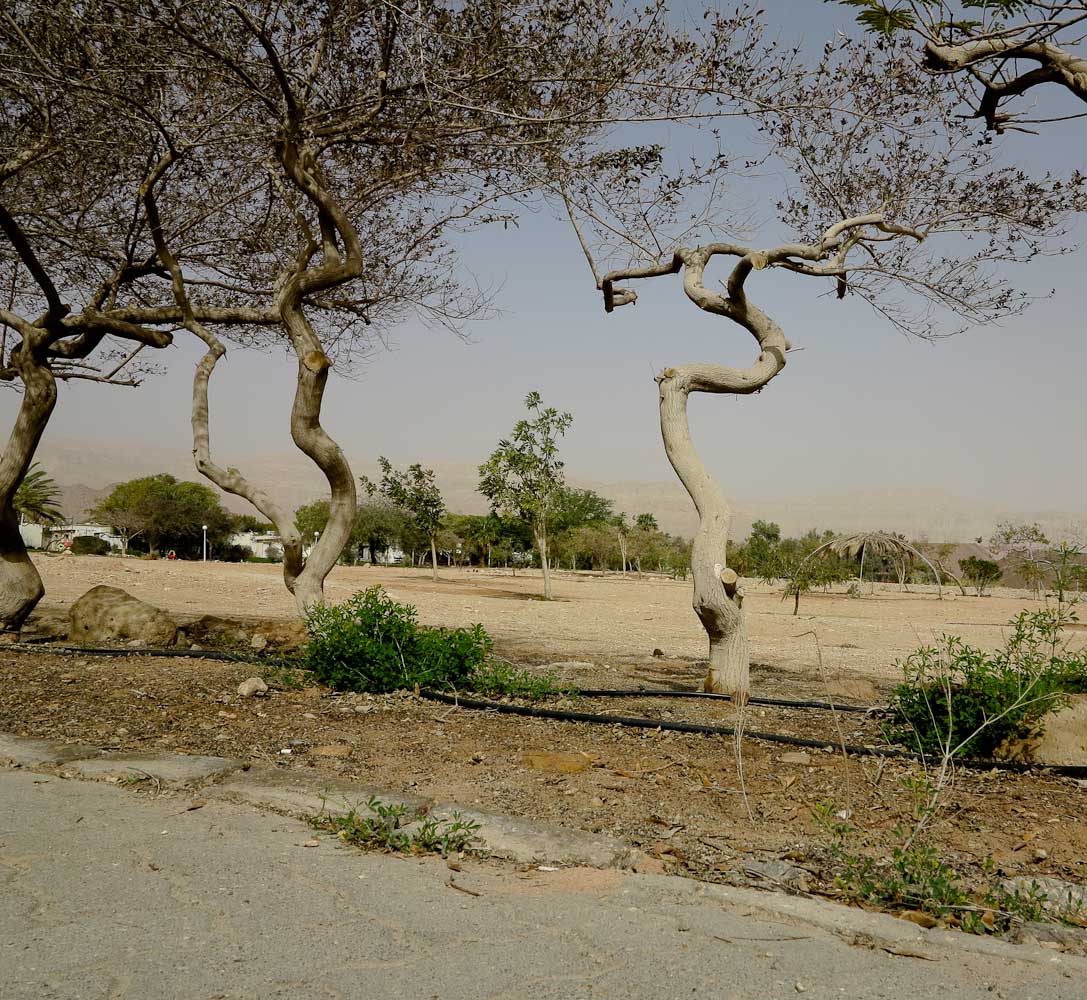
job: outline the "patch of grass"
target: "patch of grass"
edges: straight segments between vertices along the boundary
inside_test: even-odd
[[[570,685],[564,685],[554,671],[540,674],[521,669],[505,661],[492,659],[479,668],[469,680],[468,687],[471,691],[490,697],[512,697],[530,699],[539,699],[562,694],[576,694],[576,688]]]
[[[409,815],[407,807],[403,803],[388,804],[372,796],[366,803],[354,805],[341,815],[330,815],[324,812],[310,820],[315,828],[335,832],[342,841],[364,849],[420,855],[439,854],[444,858],[452,854],[485,854],[485,843],[477,836],[480,824],[464,818],[459,812],[453,812],[449,821],[439,821],[420,812]]]

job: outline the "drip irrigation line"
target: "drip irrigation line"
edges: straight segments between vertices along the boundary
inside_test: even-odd
[[[524,706],[482,699],[468,698],[425,689],[419,692],[422,697],[456,707],[536,718],[713,736],[735,736],[734,727],[616,715]],[[302,663],[301,657],[258,657],[212,650],[179,650],[146,648],[73,647],[48,647],[48,652],[61,655],[183,657],[270,666]],[[925,758],[917,752],[892,748],[880,748],[752,730],[745,727],[742,735],[761,741],[814,749],[827,749],[852,755],[923,762]],[[977,758],[955,758],[956,765],[975,770],[999,770],[1016,773],[1032,773],[1040,771],[1059,776],[1087,779],[1087,765],[1041,765],[1022,762]],[[662,690],[597,689],[577,692],[579,696],[594,697],[642,696],[647,697],[707,697],[727,700],[728,696],[708,693]],[[795,707],[815,707],[847,711],[869,711],[856,706],[832,706],[827,703],[793,702],[781,699],[752,699],[751,703]],[[22,649],[20,644],[0,645],[0,655],[6,652],[42,653],[43,647],[36,644]]]
[[[649,697],[703,699],[731,701],[731,695],[698,691],[667,689],[588,689],[576,688],[576,694],[580,697]],[[821,709],[835,711],[862,713],[878,712],[885,710],[878,706],[869,707],[844,704],[833,704],[825,702],[770,698],[753,696],[749,698],[749,704],[808,709]]]
[[[420,696],[452,706],[537,718],[644,729],[721,736],[735,736],[735,727],[651,719],[647,718],[532,707],[450,695],[423,689]],[[798,737],[752,730],[745,727],[742,734],[748,738],[791,746],[838,751],[844,750],[847,755],[866,756],[922,762],[925,758],[919,753],[891,748],[878,748],[861,745],[836,743],[832,740]],[[1045,771],[1051,774],[1087,779],[1087,765],[1038,765],[1015,761],[971,758],[954,758],[955,765],[977,770],[999,770],[1021,773]]]
[[[305,661],[298,657],[263,657],[225,651],[184,649],[52,646],[47,648],[37,642],[0,646],[0,652],[11,650],[18,652],[47,652],[60,655],[111,656],[141,656],[175,658],[197,658],[239,663],[250,663],[260,665],[300,665]],[[697,691],[666,689],[580,689],[576,692],[579,697],[648,697],[702,699],[731,701],[731,695]],[[820,709],[845,712],[866,713],[883,710],[879,707],[868,707],[812,701],[751,697],[748,703],[753,704],[804,709]],[[24,645],[31,645],[29,649],[19,648]]]
[[[20,643],[18,644],[0,645],[0,655],[9,652],[14,652],[79,656],[113,656],[118,657],[137,656],[175,658],[196,658],[238,663],[249,663],[263,665],[275,665],[287,663],[303,663],[302,659],[295,657],[261,657],[215,650],[173,649],[136,647],[132,648],[47,646],[36,643]]]

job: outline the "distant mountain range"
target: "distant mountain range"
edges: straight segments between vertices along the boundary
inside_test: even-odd
[[[914,539],[970,541],[977,537],[988,538],[997,522],[1007,519],[1037,521],[1052,538],[1063,538],[1078,530],[1087,537],[1087,511],[1030,510],[992,502],[976,502],[936,490],[861,491],[849,494],[783,498],[735,498],[734,537],[743,538],[756,518],[776,522],[787,535],[798,534],[814,528],[848,532],[879,529],[899,531]],[[46,440],[39,449],[38,461],[63,489],[63,509],[70,518],[77,519],[117,482],[164,471],[183,479],[199,480],[189,452],[161,447],[66,440]],[[654,513],[662,530],[690,537],[698,525],[690,500],[677,482],[601,482],[570,472],[570,481],[573,486],[592,489],[613,501],[617,511]],[[322,476],[302,455],[277,455],[246,457],[244,473],[270,490],[285,507],[292,508],[324,495]],[[434,468],[449,510],[481,514],[488,508],[485,499],[476,492],[477,470],[473,465],[435,463]],[[352,461],[357,475],[380,476],[374,463]],[[224,494],[224,505],[238,512],[253,512],[246,502]]]

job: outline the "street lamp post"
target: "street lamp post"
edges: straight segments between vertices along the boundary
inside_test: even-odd
[[[203,533],[203,557],[202,561],[207,562],[207,533],[208,527],[205,523],[202,527]]]

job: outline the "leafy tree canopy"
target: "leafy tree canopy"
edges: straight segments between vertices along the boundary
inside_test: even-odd
[[[180,481],[170,474],[163,473],[128,481],[118,485],[90,511],[92,517],[110,526],[129,541],[138,540],[154,553],[164,549],[175,549],[181,554],[195,554],[202,544],[203,526],[207,526],[208,536],[213,545],[224,540],[232,531],[234,518],[223,508],[216,492],[204,484],[188,481]]]

